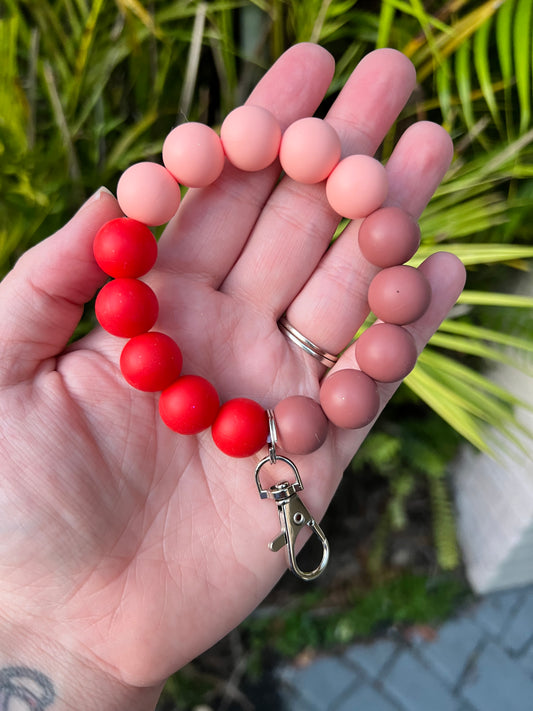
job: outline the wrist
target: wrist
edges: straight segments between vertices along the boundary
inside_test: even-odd
[[[9,700],[24,699],[30,708],[51,711],[93,711],[97,708],[101,711],[153,711],[162,690],[162,684],[154,687],[137,687],[126,684],[119,679],[73,654],[53,640],[38,636],[38,631],[0,620],[0,708],[10,708]]]

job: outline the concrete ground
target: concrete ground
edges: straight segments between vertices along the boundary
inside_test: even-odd
[[[366,644],[353,644],[340,655],[317,657],[305,667],[285,666],[278,670],[277,679],[284,711],[533,711],[533,586],[488,595],[473,603],[437,629],[420,628],[408,636],[387,636]]]

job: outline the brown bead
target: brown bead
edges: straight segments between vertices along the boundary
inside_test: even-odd
[[[344,369],[336,372],[326,378],[321,386],[320,399],[322,407],[328,418],[334,425],[347,429],[356,429],[368,425],[377,415],[380,403],[378,390],[374,380],[361,371],[353,369]]]
[[[369,307],[380,320],[399,325],[411,323],[421,317],[428,307],[431,299],[431,288],[429,282],[422,272],[410,266],[402,265],[388,268],[383,270],[376,275],[370,284],[368,295]]]
[[[376,323],[364,332],[356,342],[356,356],[359,367],[373,379],[383,382],[395,382],[404,378],[414,367],[417,356],[416,345],[413,338],[407,330],[397,325],[386,323]]]
[[[402,264],[407,261],[415,254],[420,242],[420,230],[416,221],[406,212],[400,208],[391,206],[379,209],[372,213],[362,222],[359,232],[359,246],[364,257],[371,263],[379,267],[384,268]]]
[[[278,438],[278,446],[288,454],[308,454],[318,449],[325,441],[328,431],[328,421],[319,404],[311,398],[304,396],[293,396],[280,401],[274,409],[274,415]]]

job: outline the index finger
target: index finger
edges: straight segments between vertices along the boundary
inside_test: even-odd
[[[227,163],[221,177],[213,184],[205,188],[190,190],[160,241],[160,265],[172,273],[186,273],[198,275],[216,288],[222,281],[242,251],[260,213],[278,179],[280,170],[277,160],[271,167],[257,173],[245,173]],[[314,113],[322,100],[334,74],[334,59],[328,52],[316,44],[302,43],[292,47],[281,56],[255,87],[246,103],[262,106],[274,114],[283,129],[295,120]]]

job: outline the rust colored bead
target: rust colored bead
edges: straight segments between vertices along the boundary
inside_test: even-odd
[[[279,447],[289,454],[309,454],[318,449],[325,441],[328,431],[328,424],[327,419],[319,404],[311,398],[303,396],[293,396],[280,401],[274,409],[274,413]]]
[[[321,386],[320,399],[322,407],[329,420],[336,426],[347,429],[357,429],[368,425],[376,416],[379,410],[380,400],[377,386],[373,379],[361,371],[354,369],[345,369],[336,372],[326,378]]]
[[[421,317],[428,308],[431,298],[431,287],[427,279],[422,272],[412,266],[401,265],[384,269],[375,276],[370,285],[368,293],[368,301],[370,308],[380,320],[399,325],[411,323]]]
[[[407,330],[400,326],[387,323],[376,323],[364,332],[356,342],[356,356],[358,364],[362,371],[375,380],[383,382],[395,382],[404,378],[414,367],[417,356],[416,345],[413,338]]]

